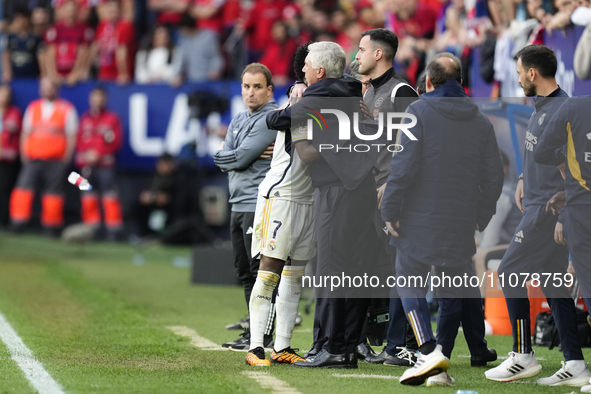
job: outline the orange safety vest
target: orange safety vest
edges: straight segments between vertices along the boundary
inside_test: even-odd
[[[63,160],[66,151],[67,141],[65,130],[67,116],[72,108],[71,104],[66,101],[57,99],[54,103],[53,113],[50,118],[42,119],[42,100],[37,100],[31,103],[29,107],[31,114],[31,130],[26,138],[24,148],[27,155],[31,160]]]

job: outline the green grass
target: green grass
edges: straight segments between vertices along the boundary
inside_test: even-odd
[[[0,239],[0,310],[53,378],[69,393],[265,393],[255,381],[242,376],[242,371],[253,370],[244,363],[244,353],[203,351],[192,346],[187,339],[175,335],[165,328],[173,324],[190,327],[209,340],[220,343],[237,338],[237,332],[223,330],[224,326],[241,318],[245,313],[243,293],[240,287],[194,286],[189,283],[190,269],[173,267],[172,260],[175,256],[190,256],[190,249],[153,247],[145,251],[146,264],[137,266],[132,260],[137,250],[125,244],[65,245],[58,241],[32,236],[15,236],[1,234]],[[408,393],[454,393],[458,390],[474,390],[481,394],[512,393],[516,390],[563,394],[574,390],[566,387],[551,388],[517,384],[502,384],[488,381],[483,377],[484,368],[469,368],[469,359],[457,356],[470,354],[460,332],[449,372],[458,381],[455,388],[404,387],[394,380],[376,379],[336,378],[333,374],[401,375],[402,369],[359,363],[359,370],[347,371],[321,370],[302,370],[283,365],[265,370],[303,393],[358,393],[369,392]],[[0,341],[0,393],[34,393],[4,345]],[[563,355],[556,350],[536,347],[536,354],[545,359],[541,376],[548,376],[559,368]],[[303,326],[294,333],[293,346],[307,349],[311,343],[312,316],[304,316]],[[503,356],[510,350],[510,337],[491,336],[488,343]],[[591,358],[590,349],[585,349],[586,358]]]

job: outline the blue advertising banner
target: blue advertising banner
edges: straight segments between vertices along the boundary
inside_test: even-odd
[[[219,98],[227,99],[229,105],[228,110],[216,117],[227,126],[235,114],[246,109],[241,97],[240,83],[233,81],[192,84],[186,84],[178,88],[173,88],[167,85],[139,85],[133,84],[123,87],[113,84],[101,84],[109,93],[109,108],[118,114],[122,122],[124,130],[124,143],[118,157],[118,167],[122,169],[153,169],[157,157],[166,152],[176,155],[189,142],[196,141],[203,144],[207,143],[204,127],[205,121],[192,121],[189,103],[189,95],[194,92],[202,92],[202,97],[214,99]],[[23,112],[28,104],[39,97],[37,80],[19,80],[12,83],[14,102]],[[73,103],[81,116],[88,108],[88,95],[96,83],[85,83],[70,87],[63,87],[60,96]],[[280,106],[287,99],[285,95],[286,87],[280,87],[275,89],[275,97]]]

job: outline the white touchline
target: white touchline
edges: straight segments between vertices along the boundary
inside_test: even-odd
[[[184,326],[168,326],[167,328],[177,335],[189,338],[192,345],[201,349],[211,351],[223,351],[228,350],[213,342],[205,338],[200,336],[196,331],[188,327]]]
[[[35,359],[32,352],[24,343],[2,314],[0,312],[0,339],[5,343],[11,354],[11,358],[16,362],[23,372],[33,388],[37,390],[39,394],[65,394],[60,386],[49,374],[43,367],[41,363]]]
[[[257,382],[264,389],[271,389],[272,393],[285,394],[301,394],[300,392],[285,382],[281,380],[274,377],[267,372],[257,371],[243,371],[243,374],[249,377]]]
[[[399,376],[381,375],[361,374],[339,374],[335,373],[331,375],[334,377],[345,378],[366,378],[385,379],[397,379],[401,378]]]
[[[471,356],[469,355],[459,355],[456,357],[461,358],[471,358]],[[500,360],[504,360],[508,358],[508,356],[498,356],[497,359]],[[536,355],[536,360],[541,361],[547,361],[546,359],[542,357],[537,357]]]

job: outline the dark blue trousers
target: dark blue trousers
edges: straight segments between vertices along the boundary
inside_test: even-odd
[[[563,220],[563,232],[566,239],[567,245],[576,274],[587,307],[591,310],[591,205],[576,205],[564,207],[561,212]]]
[[[464,326],[464,334],[472,355],[480,355],[487,349],[487,343],[484,337],[485,332],[483,315],[478,287],[458,289],[453,287],[440,287],[436,291],[439,301],[437,344],[442,345],[444,355],[450,358],[461,321]],[[431,327],[430,314],[427,302],[425,298],[426,286],[409,286],[397,287],[405,313],[414,331],[419,346],[435,340]],[[431,264],[424,264],[408,256],[398,248],[396,265],[397,277],[404,277],[408,278],[419,276],[425,279],[431,270]],[[444,274],[449,277],[470,277],[475,275],[474,267],[470,259],[462,265],[453,267],[435,267],[434,275],[440,277]]]
[[[557,217],[546,211],[545,206],[533,205],[527,207],[508,249],[503,258],[498,270],[499,276],[504,278],[502,283],[512,327],[513,337],[513,351],[520,353],[531,353],[530,307],[526,287],[522,285],[524,274],[548,274],[556,274],[564,279],[568,265],[568,252],[566,247],[556,244],[554,240],[554,231],[557,221]],[[578,340],[576,311],[570,292],[566,286],[555,286],[552,277],[544,287],[546,276],[542,275],[540,286],[548,301],[558,331],[565,360],[583,360],[583,355]],[[519,278],[518,283],[510,278]]]

